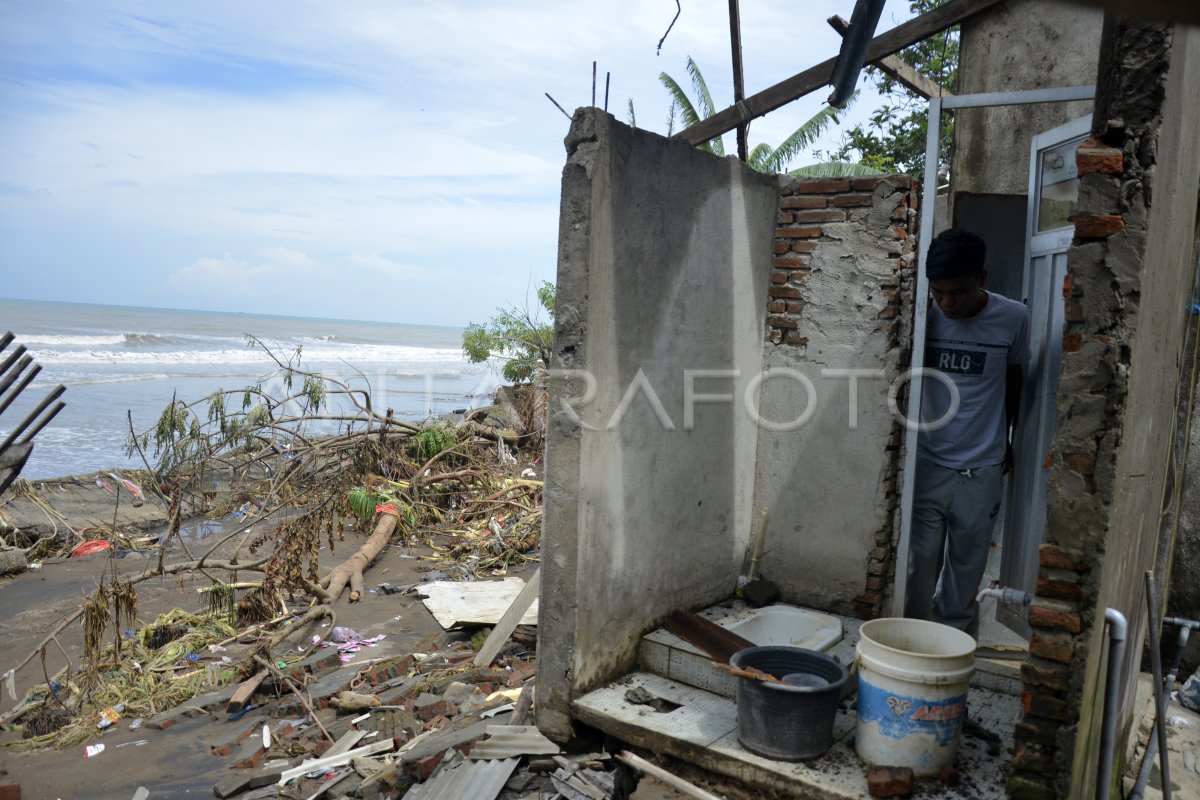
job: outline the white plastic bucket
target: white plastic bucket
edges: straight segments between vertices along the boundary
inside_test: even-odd
[[[911,767],[917,776],[936,776],[944,766],[952,763],[960,740],[970,679],[974,671],[975,639],[956,629],[934,622],[897,618],[883,618],[863,623],[857,648],[858,682],[856,749],[860,758],[869,765]]]

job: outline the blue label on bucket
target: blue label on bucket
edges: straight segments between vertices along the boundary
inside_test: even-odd
[[[877,723],[881,733],[891,738],[900,739],[912,734],[933,735],[939,745],[951,744],[958,737],[962,718],[966,707],[966,694],[938,701],[902,695],[884,690],[862,679],[860,674],[857,712],[861,721]]]

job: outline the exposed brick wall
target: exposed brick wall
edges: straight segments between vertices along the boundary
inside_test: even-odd
[[[889,381],[909,368],[919,185],[908,176],[838,178],[781,181],[780,209],[777,215],[765,334],[768,342],[781,347],[806,348],[809,342],[800,332],[805,311],[806,285],[812,273],[814,256],[824,244],[841,236],[839,228],[847,222],[878,226],[883,219],[887,228],[875,233],[893,264],[892,274],[877,287],[885,302],[877,314],[878,328],[887,336],[887,350],[896,353],[895,374],[886,376]],[[854,612],[862,619],[878,616],[894,579],[895,546],[899,533],[900,470],[903,460],[904,427],[896,420],[884,445],[887,457],[883,478],[886,521],[875,534],[874,547],[867,553],[863,591],[854,598]],[[899,398],[903,408],[906,398]]]
[[[1131,625],[1125,675],[1136,672],[1144,606],[1139,602],[1142,572],[1153,553],[1159,497],[1155,483],[1162,469],[1120,459],[1123,446],[1147,456],[1158,446],[1143,431],[1169,424],[1170,410],[1160,397],[1166,419],[1157,422],[1135,412],[1131,378],[1138,330],[1155,323],[1138,316],[1143,303],[1148,231],[1171,36],[1170,26],[1113,21],[1105,25],[1093,135],[1076,152],[1081,189],[1063,294],[1065,317],[1058,396],[1058,423],[1053,448],[1047,456],[1047,525],[1040,555],[1035,597],[1029,618],[1032,629],[1028,661],[1022,665],[1022,714],[1015,731],[1014,758],[1007,788],[1011,797],[1044,800],[1092,792],[1102,698],[1105,606],[1124,609]],[[1144,376],[1170,371],[1149,361],[1136,365]],[[1158,321],[1170,313],[1159,289]],[[1135,490],[1122,470],[1141,473]],[[1144,387],[1136,401],[1142,403],[1158,389]],[[1161,352],[1175,346],[1158,332]],[[1148,525],[1133,522],[1143,513]]]

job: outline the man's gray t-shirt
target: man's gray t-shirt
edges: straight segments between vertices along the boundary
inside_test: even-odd
[[[971,469],[1003,463],[1005,453],[1006,431],[1004,396],[1007,366],[1025,365],[1029,357],[1029,315],[1023,304],[989,292],[987,304],[975,317],[949,320],[935,303],[930,303],[924,367],[940,372],[958,388],[959,409],[950,417],[951,392],[944,379],[927,371],[922,379],[921,423],[945,419],[945,424],[920,432],[918,456],[944,467],[955,469]]]

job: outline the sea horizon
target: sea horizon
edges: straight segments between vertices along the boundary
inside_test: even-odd
[[[22,478],[52,478],[111,469],[144,467],[138,455],[126,456],[130,413],[138,433],[150,429],[173,398],[187,402],[200,401],[218,390],[237,391],[267,380],[277,367],[267,353],[246,339],[253,335],[284,359],[300,348],[302,367],[371,390],[374,408],[391,408],[398,418],[418,421],[479,404],[500,382],[493,364],[469,364],[461,350],[462,328],[453,326],[60,301],[0,298],[0,333],[11,330],[17,338],[0,356],[5,359],[18,345],[25,345],[43,370],[0,419],[0,436],[6,435],[54,386],[64,384],[66,407],[37,437]]]

